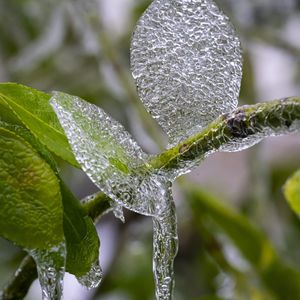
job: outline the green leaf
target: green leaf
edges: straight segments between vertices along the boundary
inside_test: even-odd
[[[216,224],[220,230],[228,236],[244,257],[252,266],[257,273],[260,279],[264,284],[276,297],[276,299],[284,300],[289,299],[300,299],[300,271],[289,265],[278,256],[275,249],[262,232],[249,222],[247,218],[237,213],[227,203],[226,205],[214,197],[197,188],[188,185],[186,193],[193,209],[193,213],[197,216],[195,219],[208,220]]]
[[[0,83],[0,108],[5,107],[6,112],[1,110],[0,119],[13,122],[17,119],[23,124],[34,134],[37,139],[51,151],[74,166],[78,167],[79,166],[71,150],[66,137],[53,110],[49,104],[50,95],[25,86],[13,83]],[[9,115],[6,111],[10,110]]]
[[[60,190],[62,198],[63,210],[63,227],[67,248],[67,260],[66,265],[67,271],[79,277],[83,275],[89,271],[93,263],[98,259],[99,251],[99,239],[94,225],[91,218],[88,217],[86,210],[82,207],[80,203],[68,189],[61,179],[60,179],[57,171],[55,162],[50,154],[47,150],[28,130],[23,127],[0,121],[0,126],[3,129],[14,133],[31,145],[39,154],[52,168],[60,183]]]
[[[64,209],[64,222],[63,222],[67,251],[66,270],[78,277],[85,275],[91,268],[94,263],[98,260],[99,254],[99,248],[100,244],[97,232],[91,218],[86,215],[85,211],[80,204],[80,203],[68,189],[62,181],[61,183],[61,187]]]
[[[39,154],[51,167],[54,172],[58,175],[58,172],[56,163],[54,159],[50,153],[45,146],[40,143],[32,134],[28,129],[22,126],[17,125],[6,122],[4,122],[0,120],[0,127],[1,127],[8,130],[13,132],[28,142]]]
[[[300,170],[299,170],[289,178],[286,183],[284,187],[284,195],[293,211],[299,215],[300,215]]]
[[[63,208],[61,198],[59,182],[55,174],[51,168],[39,155],[32,147],[29,143],[15,133],[4,128],[0,128],[0,235],[8,239],[25,248],[32,249],[36,248],[45,249],[49,248],[63,241]]]

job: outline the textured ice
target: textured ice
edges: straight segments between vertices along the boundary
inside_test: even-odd
[[[28,250],[29,254],[32,256],[35,261],[37,266],[38,276],[41,287],[43,300],[60,300],[62,295],[63,287],[63,279],[65,271],[66,250],[65,243],[61,243],[61,244],[50,249],[45,250],[41,249]]]
[[[89,272],[83,276],[76,279],[78,279],[78,280],[81,284],[89,289],[95,288],[98,287],[101,282],[103,273],[98,261],[92,265],[92,266]]]
[[[137,86],[138,94],[148,110],[162,127],[169,137],[169,143],[173,145],[199,131],[219,115],[230,111],[236,107],[240,86],[242,71],[241,46],[234,29],[228,19],[211,0],[154,0],[140,19],[133,35],[131,47],[131,70]]]
[[[55,92],[51,100],[51,103],[56,113],[67,136],[77,160],[90,178],[100,189],[120,205],[137,212],[146,215],[157,215],[164,210],[166,203],[157,201],[157,199],[164,199],[165,189],[164,184],[167,180],[162,174],[148,172],[146,168],[141,169],[137,168],[146,161],[147,156],[123,127],[123,126],[106,114],[102,109],[79,98],[62,93]]]

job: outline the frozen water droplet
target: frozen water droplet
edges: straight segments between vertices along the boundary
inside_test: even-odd
[[[122,221],[124,224],[125,222],[125,218],[123,210],[123,207],[115,202],[116,201],[112,201],[111,204],[111,205],[113,208],[113,212],[115,217]]]
[[[95,262],[92,266],[92,267],[88,273],[81,277],[77,278],[80,283],[81,284],[89,289],[95,288],[98,287],[102,279],[102,274],[103,276],[102,270],[99,264],[99,262]]]
[[[131,67],[133,76],[136,82],[138,93],[146,108],[157,120],[169,137],[172,145],[199,131],[222,113],[229,112],[236,107],[241,82],[242,70],[241,46],[235,31],[229,20],[211,0],[191,0],[187,1],[179,0],[154,0],[140,19],[133,35],[131,47]]]
[[[65,271],[65,267],[66,251],[65,243],[61,243],[61,244],[50,249],[40,249],[28,250],[28,253],[32,256],[35,261],[37,266],[38,276],[42,291],[42,300],[60,300],[62,296],[63,286],[63,279]]]
[[[168,191],[168,206],[165,211],[161,216],[153,217],[153,269],[156,291],[156,299],[163,300],[171,300],[174,286],[174,277],[173,262],[176,255],[178,247],[177,225],[175,205],[171,195],[171,188]]]

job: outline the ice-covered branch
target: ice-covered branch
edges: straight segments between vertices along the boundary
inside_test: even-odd
[[[210,154],[217,151],[226,152],[233,152],[245,149],[257,143],[266,137],[282,135],[300,131],[300,97],[290,97],[284,99],[240,107],[230,113],[222,115],[212,122],[201,132],[188,138],[177,145],[154,157],[147,162],[148,168],[169,172],[173,172],[175,177],[183,174],[199,164],[202,160]]]

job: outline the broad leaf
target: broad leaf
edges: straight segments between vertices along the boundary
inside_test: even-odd
[[[58,175],[58,171],[56,163],[54,159],[46,147],[41,144],[38,139],[36,139],[33,135],[28,129],[23,126],[1,121],[1,118],[0,121],[0,127],[8,130],[9,131],[13,132],[30,144],[39,154],[51,167],[54,172],[54,173]]]
[[[51,168],[25,140],[13,132],[0,127],[0,234],[4,237],[23,247],[30,249],[38,248],[45,249],[58,244],[63,241],[63,208],[61,198],[59,182],[55,174]]]
[[[58,178],[60,183],[60,190],[62,198],[63,210],[63,227],[67,249],[67,256],[66,267],[67,271],[77,276],[81,276],[88,272],[94,263],[98,260],[99,252],[99,239],[94,225],[91,219],[87,215],[84,209],[80,204],[79,200],[75,198],[73,194],[68,189],[59,177],[55,162],[51,155],[43,145],[25,128],[0,121],[0,126],[5,129],[13,132],[28,142],[51,167]]]
[[[11,83],[0,83],[0,107],[4,106],[6,110],[10,110],[8,121],[16,118],[30,130],[40,141],[43,144],[51,151],[74,166],[79,166],[71,150],[66,137],[57,119],[56,115],[48,102],[50,98],[49,95],[31,88],[22,85]],[[0,118],[7,120],[7,113],[1,109]]]

